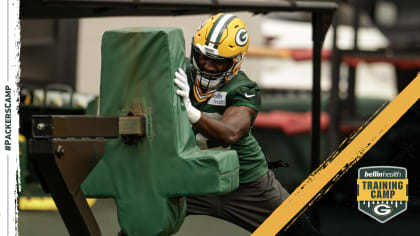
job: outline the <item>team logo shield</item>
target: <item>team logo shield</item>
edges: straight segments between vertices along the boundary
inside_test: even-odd
[[[362,212],[373,218],[379,222],[384,223],[405,211],[407,209],[408,195],[408,185],[407,172],[406,168],[390,166],[373,166],[371,167],[364,167],[359,169],[357,183],[357,193],[358,209]]]

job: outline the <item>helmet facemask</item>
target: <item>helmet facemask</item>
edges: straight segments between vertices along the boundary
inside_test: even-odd
[[[191,51],[192,71],[195,78],[194,83],[201,88],[202,92],[206,92],[214,90],[220,87],[232,78],[233,74],[233,66],[235,58],[228,58],[219,56],[206,52],[205,48],[198,44],[196,45],[192,45]],[[218,72],[212,72],[206,71],[200,63],[199,64],[200,59],[209,60],[216,64],[223,65],[223,69]]]

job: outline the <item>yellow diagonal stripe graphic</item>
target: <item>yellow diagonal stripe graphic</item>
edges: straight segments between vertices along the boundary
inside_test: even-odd
[[[314,171],[260,226],[252,235],[255,236],[269,236],[277,233],[303,209],[312,205],[313,201],[321,197],[323,188],[331,181],[335,181],[362,157],[409,109],[420,97],[420,72],[415,79],[365,127],[361,130],[355,138],[339,153],[334,153],[321,164],[319,168]]]

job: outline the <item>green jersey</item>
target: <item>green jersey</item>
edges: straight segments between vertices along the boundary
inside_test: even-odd
[[[198,86],[193,86],[193,81],[191,77],[191,73],[188,73],[190,89],[190,98],[192,105],[208,116],[215,119],[220,119],[227,108],[231,106],[246,106],[251,108],[258,112],[260,108],[260,91],[258,85],[254,82],[248,79],[244,72],[239,71],[235,77],[216,91],[211,97],[204,99],[196,94],[200,93]],[[265,174],[268,169],[265,157],[256,139],[252,136],[251,132],[252,126],[257,114],[252,118],[250,127],[247,133],[240,138],[236,143],[232,144],[229,148],[237,152],[239,159],[240,168],[239,172],[240,176],[240,183],[252,182]],[[209,140],[196,130],[194,130],[198,146],[202,149],[224,148],[218,144]]]

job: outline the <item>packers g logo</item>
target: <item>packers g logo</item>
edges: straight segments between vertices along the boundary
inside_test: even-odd
[[[384,204],[380,204],[374,207],[374,213],[378,215],[385,216],[391,213],[392,211],[391,207],[387,206],[389,205]]]
[[[363,167],[359,169],[357,183],[357,193],[358,209],[362,212],[373,218],[379,222],[384,223],[407,210],[408,194],[408,187],[407,170],[401,167],[387,166],[372,166],[370,167]]]
[[[235,37],[235,41],[238,46],[243,46],[247,44],[248,40],[248,33],[246,29],[242,28],[238,30]]]

